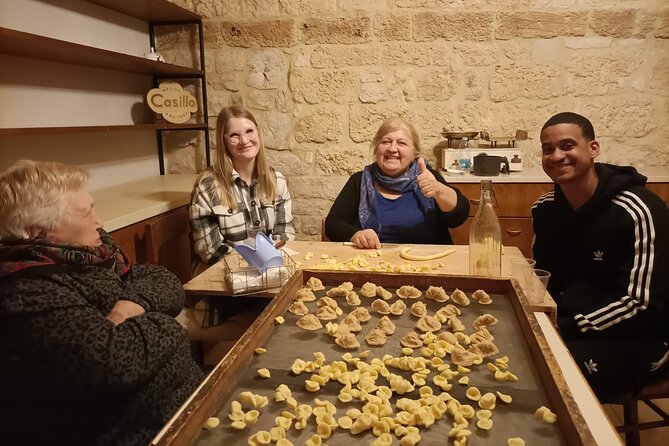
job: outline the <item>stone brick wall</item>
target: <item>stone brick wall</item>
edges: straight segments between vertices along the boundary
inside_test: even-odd
[[[420,131],[423,155],[436,163],[443,130],[484,130],[497,135],[514,134],[516,129],[528,129],[531,139],[520,143],[527,164],[538,164],[538,133],[543,122],[555,112],[571,110],[591,118],[603,147],[601,161],[642,166],[669,166],[669,2],[663,0],[199,0],[173,0],[205,17],[205,36],[210,120],[213,129],[218,111],[225,105],[242,102],[257,116],[274,166],[287,176],[293,199],[298,234],[301,239],[320,238],[321,221],[348,176],[371,161],[369,141],[383,119],[396,114],[410,118]],[[174,31],[165,35],[159,47],[167,59],[181,63],[192,63],[190,52],[184,49],[193,42],[192,36]],[[195,170],[194,150],[184,150],[183,136],[170,155],[172,171]]]

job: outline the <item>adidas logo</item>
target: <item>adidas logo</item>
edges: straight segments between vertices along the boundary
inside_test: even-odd
[[[596,261],[601,261],[605,260],[603,258],[604,252],[598,250],[593,252],[593,260]]]

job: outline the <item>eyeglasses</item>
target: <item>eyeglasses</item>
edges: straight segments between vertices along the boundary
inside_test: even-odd
[[[407,140],[401,139],[382,138],[378,143],[378,147],[382,148],[383,149],[387,149],[391,147],[393,142],[395,142],[398,147],[401,148],[406,148],[410,146],[409,142]]]
[[[257,129],[249,128],[243,134],[239,133],[232,133],[225,135],[227,139],[231,144],[236,145],[240,143],[243,138],[248,141],[256,139],[257,135]]]

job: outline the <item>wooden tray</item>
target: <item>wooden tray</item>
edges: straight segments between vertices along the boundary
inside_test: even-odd
[[[361,346],[358,350],[346,350],[337,346],[324,329],[314,332],[307,332],[294,325],[299,317],[286,311],[297,291],[311,277],[319,277],[327,289],[315,292],[317,298],[325,295],[326,290],[347,281],[352,282],[357,292],[364,282],[373,282],[393,292],[402,285],[412,285],[424,292],[430,286],[442,286],[450,294],[456,287],[469,294],[478,289],[483,289],[493,297],[493,305],[483,306],[472,300],[471,305],[462,309],[461,319],[467,328],[465,333],[472,333],[471,322],[480,314],[491,313],[501,321],[490,328],[500,351],[499,355],[483,359],[483,364],[471,367],[470,381],[483,392],[498,390],[513,396],[513,402],[507,406],[498,400],[493,415],[494,427],[488,432],[475,427],[476,418],[469,419],[472,434],[468,439],[469,445],[506,444],[506,438],[519,436],[525,439],[527,444],[592,445],[596,444],[563,378],[533,314],[526,312],[527,302],[515,279],[496,279],[471,276],[458,276],[303,270],[296,273],[272,302],[153,442],[157,445],[246,445],[248,437],[259,430],[267,430],[274,425],[274,417],[287,408],[284,403],[274,403],[274,389],[283,382],[289,386],[298,402],[314,405],[314,398],[326,399],[337,406],[337,418],[351,407],[361,407],[361,402],[341,403],[336,398],[342,385],[331,381],[316,394],[304,391],[304,382],[311,374],[292,375],[290,368],[295,358],[313,360],[313,352],[324,352],[327,363],[339,359],[347,351],[357,357],[360,352],[370,349],[371,355],[366,360],[389,353],[401,357],[399,339],[414,328],[416,319],[408,313],[415,300],[404,300],[408,307],[401,317],[390,316],[397,326],[396,332],[383,347],[370,347],[365,341],[366,334],[375,327],[380,315],[371,309],[372,320],[363,324],[363,332],[356,334]],[[262,410],[259,422],[239,432],[229,428],[230,404],[244,389],[267,396],[271,403]],[[444,444],[453,423],[452,417],[447,414],[428,429],[421,428],[422,444]],[[517,382],[498,383],[484,365],[503,355],[510,356],[509,369],[520,378]],[[340,428],[325,443],[334,446],[353,442],[367,444],[374,439],[370,431],[355,436]],[[313,417],[305,430],[298,431],[291,427],[287,438],[297,445],[303,444],[316,431]],[[544,424],[535,418],[534,411],[544,404],[558,415],[558,424]],[[478,409],[477,404],[465,398],[466,385],[457,384],[457,377],[451,380],[453,388],[449,393],[462,402]],[[211,416],[218,416],[222,425],[211,431],[202,430],[204,423]],[[443,305],[426,299],[424,295],[419,299],[427,305],[430,314]],[[271,379],[257,377],[257,370],[262,366],[271,370]],[[352,310],[343,299],[336,299],[344,312],[340,321]],[[282,314],[287,321],[282,325],[275,325],[274,318]],[[268,350],[264,355],[254,355],[254,349],[262,346]],[[369,309],[373,299],[361,297],[362,305]],[[314,314],[315,301],[306,304]],[[417,391],[407,397],[418,398]]]

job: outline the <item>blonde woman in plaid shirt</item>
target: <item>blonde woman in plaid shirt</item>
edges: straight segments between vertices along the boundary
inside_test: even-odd
[[[205,170],[198,178],[193,192],[189,214],[194,240],[195,250],[203,262],[196,272],[216,262],[236,245],[254,237],[259,230],[276,240],[294,240],[295,234],[291,209],[291,199],[284,176],[270,167],[256,120],[249,111],[239,106],[231,106],[223,109],[218,116],[216,136],[217,146],[217,158],[213,166]]]

